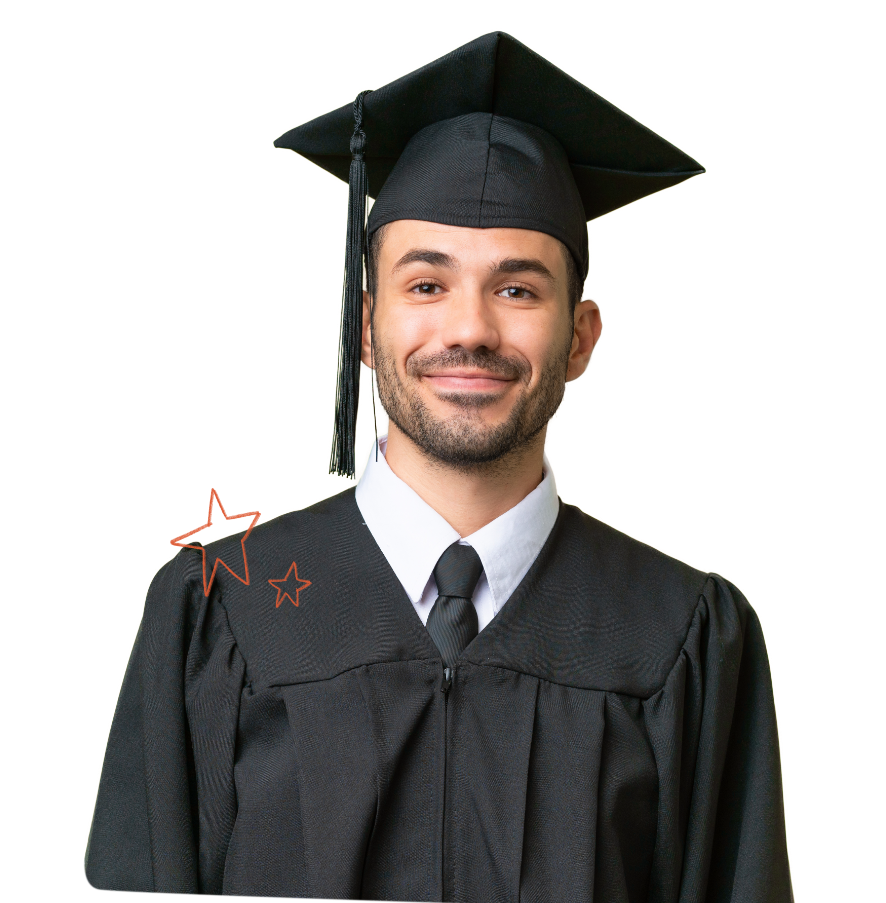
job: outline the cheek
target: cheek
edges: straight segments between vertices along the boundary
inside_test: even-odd
[[[408,357],[417,352],[435,350],[439,344],[439,314],[432,305],[422,306],[390,306],[387,317],[377,317],[376,326],[376,335],[381,344],[397,363],[398,369],[402,370]]]
[[[502,354],[516,354],[529,362],[533,372],[533,378],[537,378],[553,358],[562,356],[568,338],[571,342],[571,331],[566,334],[564,325],[559,318],[552,317],[545,311],[535,311],[512,315],[509,319],[506,327],[502,329]]]

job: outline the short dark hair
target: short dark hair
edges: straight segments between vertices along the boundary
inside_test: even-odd
[[[584,281],[582,277],[577,263],[573,255],[565,245],[561,241],[561,244],[565,258],[567,273],[567,289],[571,305],[571,311],[574,313],[576,306],[582,299],[584,288]]]
[[[582,299],[584,285],[579,268],[572,254],[561,241],[567,272],[567,287],[572,313],[577,305]],[[378,277],[380,252],[389,223],[385,224],[368,236],[367,253],[367,275],[369,282],[369,286],[376,286]]]

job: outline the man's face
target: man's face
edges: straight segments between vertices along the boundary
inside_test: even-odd
[[[586,365],[572,359],[586,355],[572,312],[564,245],[545,233],[511,228],[466,228],[402,219],[386,227],[378,262],[378,282],[370,335],[368,311],[364,313],[364,362],[375,365],[381,401],[392,422],[429,456],[451,466],[470,469],[502,458],[537,438],[561,402],[566,380],[578,375]]]

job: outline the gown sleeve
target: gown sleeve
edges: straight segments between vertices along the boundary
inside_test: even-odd
[[[650,898],[688,903],[789,903],[793,900],[787,852],[778,738],[770,671],[762,630],[755,612],[738,589],[717,575],[709,575],[680,656],[662,690],[645,702],[647,724],[659,771],[659,824]]]
[[[246,670],[215,588],[207,600],[203,590],[201,552],[183,549],[153,579],[120,693],[108,741],[85,858],[86,877],[93,886],[102,889],[190,893],[221,893],[224,859],[236,815],[233,765],[239,703]]]

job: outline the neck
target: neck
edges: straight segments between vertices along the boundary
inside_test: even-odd
[[[469,536],[516,505],[539,485],[543,477],[543,459],[546,428],[524,446],[502,459],[468,470],[452,467],[429,456],[391,421],[384,458],[391,470],[452,526],[463,537]]]

